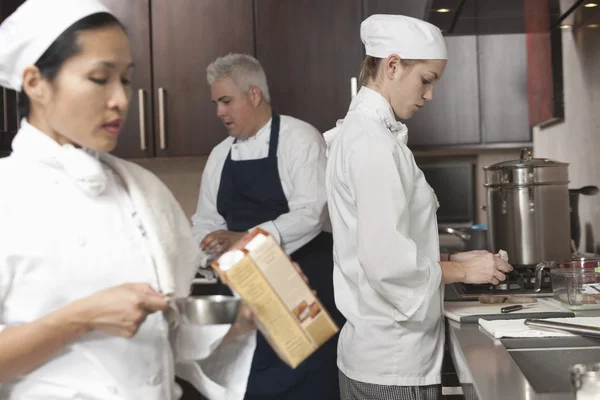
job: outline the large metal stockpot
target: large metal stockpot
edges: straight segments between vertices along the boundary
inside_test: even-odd
[[[542,261],[567,259],[571,257],[568,179],[568,164],[545,159],[532,158],[531,152],[525,148],[521,153],[520,159],[503,162],[485,167],[485,185],[487,189],[488,243],[492,251],[497,252],[501,249],[508,251],[511,264],[518,266],[534,265]]]

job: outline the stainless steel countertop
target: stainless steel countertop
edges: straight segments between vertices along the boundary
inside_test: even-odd
[[[521,399],[532,400],[571,400],[575,397],[569,393],[537,393],[527,380],[525,376],[501,342],[485,333],[478,324],[468,323],[463,323],[447,320],[448,328],[448,340],[453,361],[466,398],[468,400],[472,399],[485,400],[517,400]],[[595,311],[577,312],[577,316],[600,316],[600,310]]]

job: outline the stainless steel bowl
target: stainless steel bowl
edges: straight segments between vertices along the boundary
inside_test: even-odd
[[[207,296],[193,296],[182,298],[178,298],[174,300],[181,317],[181,322],[186,323],[204,325],[229,324],[235,322],[240,304],[240,299],[232,296],[213,295]]]

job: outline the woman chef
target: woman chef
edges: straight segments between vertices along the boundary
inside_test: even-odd
[[[421,20],[396,15],[373,15],[361,24],[361,35],[367,54],[361,75],[363,86],[353,100],[346,117],[327,133],[328,155],[326,178],[328,201],[334,236],[334,283],[336,304],[347,320],[339,336],[338,362],[342,399],[436,399],[441,395],[440,376],[444,342],[442,282],[498,283],[512,267],[486,250],[452,255],[451,260],[440,262],[435,195],[417,166],[407,144],[407,128],[396,119],[407,119],[433,98],[433,86],[442,76],[447,58],[444,40],[438,28]]]
[[[210,399],[243,399],[255,342],[251,319],[241,315],[235,325],[195,327],[179,324],[176,311],[168,307],[167,296],[187,296],[196,265],[198,248],[186,218],[173,196],[156,177],[136,165],[106,154],[114,149],[130,98],[130,77],[133,66],[128,38],[122,26],[98,0],[28,0],[0,26],[0,85],[21,92],[23,119],[10,157],[0,160],[0,351],[0,399],[35,400],[77,399],[94,400],[178,399],[182,392],[175,382],[175,370]]]

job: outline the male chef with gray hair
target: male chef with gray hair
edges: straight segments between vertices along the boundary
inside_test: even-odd
[[[293,117],[279,114],[273,110],[265,73],[259,62],[251,56],[242,54],[229,54],[214,61],[207,67],[207,78],[218,117],[222,122],[230,135],[212,150],[203,173],[197,211],[192,219],[195,235],[202,248],[218,253],[224,251],[252,228],[259,227],[269,232],[293,260],[298,263],[327,310],[339,324],[344,323],[333,302],[333,246],[331,234],[322,230],[327,217],[324,175],[325,171],[325,143],[320,133],[311,125]],[[293,400],[334,400],[340,397],[337,382],[336,354],[337,334],[297,368],[292,369],[279,359],[263,336],[259,333],[245,399],[250,400],[268,399]]]

